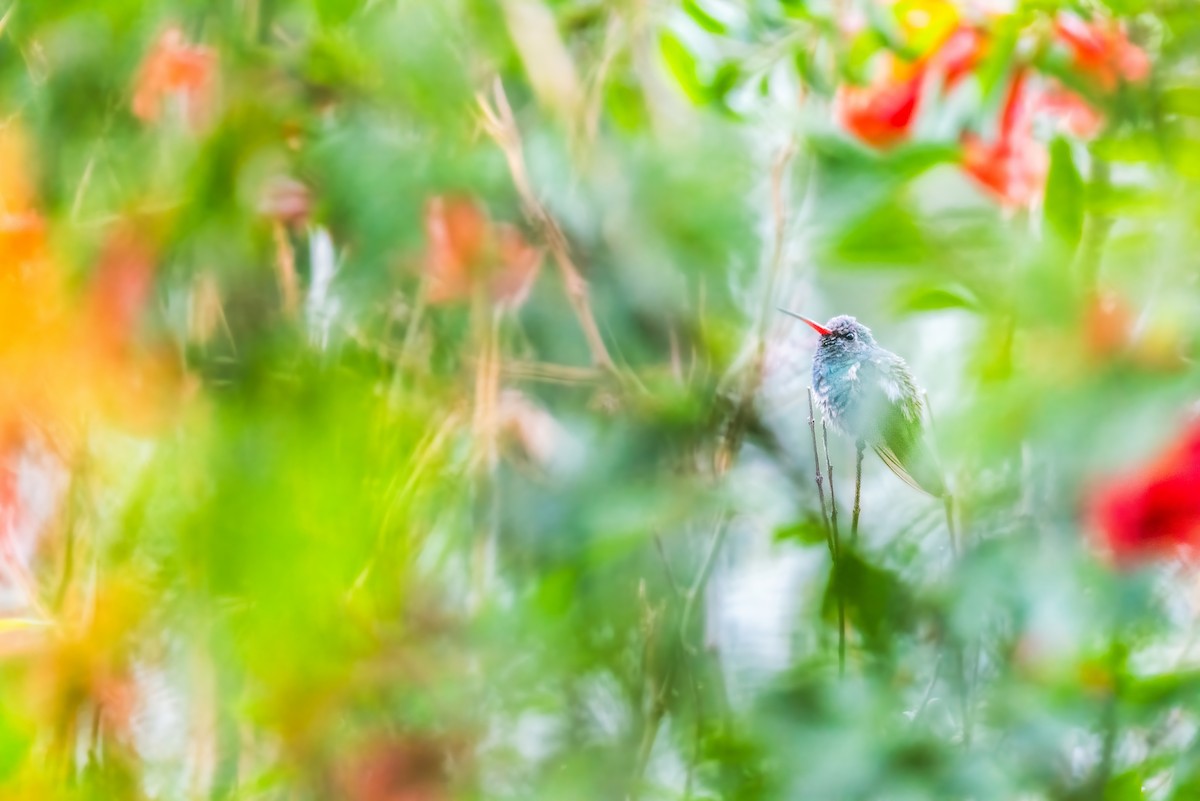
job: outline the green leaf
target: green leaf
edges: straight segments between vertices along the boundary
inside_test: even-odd
[[[736,87],[742,76],[739,64],[731,60],[723,63],[718,67],[716,73],[706,89],[708,99],[715,103],[723,104],[727,95]]]
[[[887,202],[879,205],[861,216],[845,228],[841,236],[834,241],[829,256],[845,266],[882,267],[911,266],[923,263],[931,251],[931,245],[920,223],[899,202]]]
[[[866,67],[871,58],[886,46],[885,39],[872,29],[865,29],[852,39],[846,58],[846,69],[855,81],[865,82],[867,78]]]
[[[363,0],[314,0],[317,14],[321,22],[326,25],[334,25],[343,23],[356,13],[364,4]]]
[[[1185,85],[1168,88],[1164,90],[1161,97],[1162,107],[1164,112],[1194,117],[1200,117],[1200,87]]]
[[[861,633],[866,647],[875,652],[887,651],[894,637],[910,628],[915,616],[915,603],[911,592],[896,573],[869,563],[862,555],[844,547],[837,567],[831,573],[823,601],[823,612],[827,620],[836,616],[839,590],[842,594],[848,617]]]
[[[1045,193],[1044,218],[1048,229],[1056,235],[1061,242],[1073,250],[1078,243],[1081,235],[1084,216],[1084,182],[1075,164],[1070,145],[1065,139],[1058,138],[1051,145],[1051,158]]]
[[[727,27],[720,21],[707,12],[702,6],[698,0],[683,0],[682,5],[683,9],[695,23],[706,31],[716,34],[723,34],[727,32]]]
[[[967,287],[957,284],[932,287],[928,286],[916,287],[901,297],[897,305],[897,310],[903,312],[933,311],[957,308],[973,310],[978,310],[982,307],[979,298]]]
[[[703,82],[699,76],[695,57],[676,36],[668,32],[663,32],[660,37],[660,49],[669,72],[684,92],[693,103],[702,104],[707,100],[707,93]]]
[[[1200,671],[1191,670],[1187,671],[1167,673],[1144,677],[1128,677],[1122,691],[1122,699],[1124,703],[1152,710],[1193,698],[1200,692]]]
[[[1122,131],[1119,135],[1114,133],[1097,140],[1091,145],[1091,153],[1109,162],[1132,163],[1152,163],[1163,157],[1163,149],[1161,143],[1153,133],[1147,131],[1141,132],[1128,132]]]
[[[1143,787],[1147,777],[1144,764],[1114,776],[1109,781],[1103,792],[1103,798],[1107,801],[1140,801],[1145,798]]]
[[[1162,214],[1167,211],[1167,201],[1156,189],[1124,186],[1107,186],[1098,190],[1094,189],[1088,193],[1088,207],[1091,211],[1108,215],[1130,217],[1150,217]]]
[[[828,540],[826,525],[824,520],[814,512],[809,512],[802,519],[775,530],[774,542],[793,541],[803,545],[824,545]]]

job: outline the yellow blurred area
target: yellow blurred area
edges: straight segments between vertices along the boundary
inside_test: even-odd
[[[155,253],[133,225],[118,224],[116,231],[109,233],[90,281],[79,296],[67,289],[63,268],[49,243],[50,230],[35,201],[30,166],[33,153],[19,125],[11,123],[0,132],[0,319],[5,320],[5,335],[0,340],[0,446],[9,446],[30,427],[40,431],[64,457],[72,450],[88,420],[101,415],[137,429],[156,419],[162,388],[177,383],[178,371],[169,352],[146,357],[134,347],[135,328],[152,290]]]

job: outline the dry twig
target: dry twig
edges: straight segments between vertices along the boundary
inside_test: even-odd
[[[498,77],[494,80],[490,100],[481,92],[477,97],[486,131],[497,143],[505,155],[515,187],[520,197],[524,212],[550,250],[564,285],[567,296],[587,342],[594,364],[615,372],[615,365],[602,338],[591,307],[587,284],[573,260],[567,239],[560,226],[534,192],[528,174],[519,129],[501,81]]]

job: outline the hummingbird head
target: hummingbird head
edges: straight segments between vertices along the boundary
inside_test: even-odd
[[[822,334],[818,348],[828,357],[857,357],[868,352],[877,346],[869,329],[850,316],[841,315],[833,318],[823,327],[829,332]]]
[[[824,359],[850,359],[857,360],[877,346],[869,328],[860,323],[852,316],[842,315],[834,317],[826,325],[820,325],[814,321],[784,309],[779,310],[801,320],[814,329],[820,336],[818,354]]]

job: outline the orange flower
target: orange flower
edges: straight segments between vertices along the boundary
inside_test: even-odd
[[[1102,88],[1109,92],[1115,88],[1119,80],[1134,82],[1142,81],[1149,75],[1151,67],[1150,60],[1144,50],[1129,41],[1124,30],[1119,23],[1113,20],[1101,20],[1087,21],[1072,13],[1060,13],[1054,19],[1054,30],[1057,38],[1069,51],[1074,69],[1094,80]]]
[[[1084,326],[1085,343],[1088,353],[1095,357],[1107,359],[1121,352],[1129,345],[1133,324],[1133,313],[1117,294],[1106,291],[1098,293],[1090,299],[1085,309]]]
[[[425,222],[428,247],[425,257],[425,267],[429,282],[429,302],[437,304],[469,299],[478,287],[483,287],[495,304],[510,307],[520,306],[527,297],[541,264],[541,251],[532,245],[512,226],[493,223],[483,209],[471,198],[438,196],[430,200],[426,207]]]
[[[202,128],[210,118],[215,90],[216,53],[206,46],[188,44],[178,27],[169,27],[162,34],[143,62],[137,78],[132,103],[133,113],[140,119],[150,122],[158,121],[162,116],[164,104],[169,101],[177,103],[182,107],[183,117],[192,129]]]

